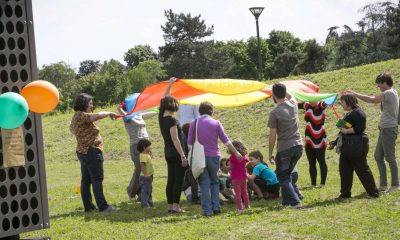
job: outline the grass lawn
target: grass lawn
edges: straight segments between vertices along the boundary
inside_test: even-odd
[[[117,213],[101,213],[95,212],[84,214],[80,195],[75,192],[80,180],[80,166],[75,153],[76,140],[69,132],[69,124],[72,113],[48,115],[43,118],[47,181],[51,227],[44,230],[23,234],[22,238],[45,236],[49,236],[53,239],[213,239],[400,239],[400,191],[384,194],[378,199],[367,199],[361,184],[355,175],[353,187],[353,198],[345,201],[335,200],[339,193],[338,155],[331,151],[327,151],[328,178],[326,187],[321,189],[308,189],[310,182],[308,171],[308,164],[305,153],[299,162],[299,185],[305,198],[303,202],[304,208],[300,210],[283,209],[279,201],[259,201],[251,203],[251,209],[242,214],[235,213],[235,204],[222,206],[222,214],[208,218],[202,217],[200,206],[182,201],[183,208],[188,211],[180,215],[167,214],[165,193],[166,177],[166,165],[163,155],[163,144],[156,117],[147,121],[149,134],[153,143],[155,174],[153,190],[155,209],[142,209],[139,203],[129,201],[125,190],[133,171],[133,166],[129,154],[129,140],[121,120],[103,120],[98,123],[105,143],[105,169],[104,190],[107,201],[121,208]],[[250,151],[260,149],[266,156],[268,135],[266,125],[269,113],[274,107],[273,100],[267,100],[243,107],[227,109],[217,109],[214,116],[222,122],[230,139],[241,139]],[[400,89],[400,59],[383,62],[347,69],[298,77],[290,79],[306,79],[317,83],[323,93],[335,92],[350,89],[372,95],[379,93],[373,81],[378,73],[388,71],[394,76],[395,88]],[[361,104],[367,114],[367,129],[370,139],[370,150],[368,161],[377,181],[379,176],[373,154],[377,137],[377,126],[380,114],[378,105]],[[337,130],[335,126],[336,120],[332,110],[329,110],[326,124],[329,141],[336,136]],[[336,108],[341,116],[344,112],[338,104]],[[300,117],[303,130],[304,124],[301,111]],[[223,156],[227,155],[222,147]],[[115,110],[113,106],[106,110]]]

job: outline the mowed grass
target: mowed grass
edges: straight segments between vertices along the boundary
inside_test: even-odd
[[[305,198],[303,202],[304,208],[300,210],[283,209],[279,200],[251,202],[251,209],[243,214],[236,214],[234,205],[222,205],[222,215],[206,218],[201,216],[201,209],[199,205],[191,205],[183,199],[182,204],[187,213],[179,215],[171,215],[166,212],[165,186],[166,182],[166,165],[163,155],[163,144],[156,117],[147,121],[149,134],[153,143],[155,174],[153,192],[155,209],[141,209],[140,204],[129,201],[125,190],[133,170],[133,166],[129,154],[129,140],[121,120],[113,121],[107,119],[98,122],[105,145],[105,169],[104,190],[107,201],[121,208],[118,212],[104,214],[96,212],[84,214],[80,197],[75,191],[80,181],[80,166],[75,154],[76,139],[69,133],[69,123],[73,113],[59,114],[43,117],[43,123],[47,181],[51,227],[44,230],[23,234],[22,237],[49,236],[53,239],[244,239],[400,239],[400,192],[383,194],[379,199],[367,199],[361,184],[356,176],[354,177],[353,198],[345,201],[336,201],[341,186],[338,171],[338,155],[332,151],[327,151],[327,160],[329,168],[327,186],[321,189],[308,189],[309,183],[308,164],[305,153],[299,162],[299,184]],[[274,105],[272,100],[267,100],[247,106],[228,109],[216,109],[215,118],[221,120],[230,139],[241,139],[247,146],[249,151],[260,150],[266,155],[268,142],[267,118]],[[395,87],[400,90],[400,59],[330,72],[308,75],[289,79],[306,79],[317,83],[323,93],[336,92],[350,89],[371,95],[379,93],[373,82],[377,74],[384,71],[390,72],[395,80]],[[370,150],[368,161],[377,182],[379,176],[373,154],[377,137],[377,126],[380,114],[378,105],[361,104],[368,117],[367,122],[370,139]],[[336,120],[332,110],[328,110],[326,125],[328,132],[328,137],[331,141],[338,132],[335,126]],[[338,104],[336,108],[341,116],[344,112]],[[303,130],[304,124],[301,111],[300,117]],[[227,156],[225,149],[221,145],[223,155]],[[113,106],[103,110],[114,110]]]

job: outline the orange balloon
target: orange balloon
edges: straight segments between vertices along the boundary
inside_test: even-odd
[[[37,80],[32,82],[28,84],[22,89],[20,94],[25,98],[28,104],[30,111],[37,113],[46,113],[52,111],[57,105],[59,101],[59,92],[57,88],[50,82],[41,80]]]

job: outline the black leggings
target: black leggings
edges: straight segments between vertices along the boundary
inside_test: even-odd
[[[321,184],[325,184],[326,182],[327,174],[328,170],[327,165],[325,160],[325,156],[326,148],[316,148],[316,149],[309,147],[311,146],[306,146],[305,148],[307,157],[309,162],[309,171],[311,179],[311,183],[312,185],[316,185],[317,177],[317,173],[316,162],[318,161],[320,167],[321,177]]]
[[[168,171],[167,181],[166,192],[167,200],[168,204],[179,203],[181,194],[184,175],[184,169],[181,165],[181,161],[180,157],[176,158],[166,158]]]

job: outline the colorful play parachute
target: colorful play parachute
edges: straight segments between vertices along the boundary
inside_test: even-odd
[[[224,79],[178,79],[171,85],[170,94],[183,104],[198,105],[204,101],[209,101],[216,107],[233,107],[246,105],[252,103],[271,97],[271,87],[263,82],[248,80]],[[170,81],[164,81],[152,85],[145,88],[143,92],[137,96],[133,109],[127,115],[152,109],[158,106]],[[312,101],[329,99],[334,102],[336,98],[334,94],[317,94],[319,91],[319,87],[313,83],[305,80],[281,81],[295,97],[302,101]]]

